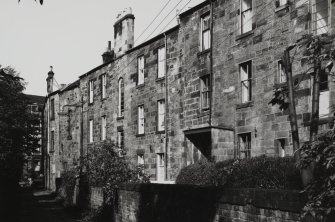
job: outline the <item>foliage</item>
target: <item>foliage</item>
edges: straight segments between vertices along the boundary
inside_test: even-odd
[[[279,105],[279,109],[281,110],[285,110],[288,109],[289,106],[288,91],[287,87],[281,87],[279,88],[274,88],[273,91],[273,96],[270,102],[268,103],[271,104],[272,106],[276,105]]]
[[[144,175],[142,167],[132,166],[131,162],[126,159],[125,155],[120,156],[120,152],[114,144],[110,143],[103,143],[99,145],[96,145],[88,155],[86,160],[85,160],[87,168],[87,173],[90,186],[101,187],[103,188],[106,203],[110,204],[113,199],[115,195],[115,189],[119,187],[120,184],[125,183],[142,183],[149,182],[148,176]]]
[[[65,197],[65,204],[70,206],[73,201],[74,191],[75,187],[76,179],[79,175],[79,170],[75,168],[73,168],[68,170],[67,170],[62,173],[62,177],[61,192],[63,192],[63,196]]]
[[[176,179],[176,183],[179,184],[184,184],[203,185],[218,185],[216,184],[218,172],[216,171],[215,164],[213,163],[203,162],[199,162],[201,163],[197,163],[187,166],[181,170]]]
[[[38,129],[35,125],[39,125],[38,117],[27,111],[28,100],[22,92],[24,89],[24,83],[13,68],[8,67],[4,69],[0,69],[0,176],[5,182],[5,178],[12,181],[16,181],[20,178],[22,169],[22,161],[25,154],[29,154],[35,150],[38,146]]]
[[[295,167],[294,159],[290,157],[280,158],[260,156],[248,159],[235,160],[231,160],[215,163],[203,163],[190,165],[182,169],[176,180],[176,184],[190,184],[201,185],[224,186],[232,188],[251,188],[274,189],[301,189],[300,171]]]
[[[311,142],[306,143],[302,146],[301,151],[302,155],[299,164],[300,168],[303,169],[313,163],[314,165],[314,180],[306,187],[304,191],[308,196],[308,201],[304,208],[304,212],[320,218],[335,213],[335,144],[334,146],[335,138],[335,129],[319,133],[316,140]]]
[[[283,157],[285,158],[273,157],[260,156],[254,158],[239,160],[233,165],[232,170],[229,176],[226,184],[228,187],[241,188],[251,188],[274,189],[301,189],[302,187],[299,170],[296,168],[294,158],[292,157]]]
[[[82,219],[80,220],[83,222],[101,222],[110,221],[114,221],[113,212],[114,212],[111,206],[109,205],[104,205],[96,209],[92,209],[84,214]]]

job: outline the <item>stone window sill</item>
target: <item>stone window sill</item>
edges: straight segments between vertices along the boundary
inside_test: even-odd
[[[160,77],[158,78],[157,76],[156,81],[157,82],[161,81],[165,79],[165,75],[164,77]]]
[[[335,119],[335,117],[325,117],[323,118],[319,118],[318,124],[320,125],[329,124],[333,124],[333,122]],[[305,121],[301,124],[306,127],[307,126],[311,126],[311,121]]]
[[[287,87],[287,83],[285,82],[281,82],[283,83],[278,83],[274,84],[274,88],[276,88]]]
[[[197,53],[197,55],[198,57],[206,54],[210,52],[211,48],[207,49]]]
[[[123,120],[124,118],[124,116],[119,116],[115,119],[119,120]]]
[[[252,30],[250,31],[249,31],[245,33],[241,34],[237,36],[236,37],[236,41],[239,40],[240,40],[249,36],[253,35],[254,33],[254,31]]]
[[[275,9],[275,13],[276,13],[288,8],[290,6],[287,4],[280,6]]]
[[[165,134],[165,130],[159,130],[161,131],[156,131],[156,134]]]
[[[241,104],[236,104],[236,109],[240,109],[250,107],[252,107],[254,102],[252,101],[248,101],[250,102],[246,102]]]
[[[142,88],[146,85],[143,83],[141,84],[136,86],[137,89]]]
[[[136,137],[141,137],[145,136],[144,132],[143,134],[136,134]]]

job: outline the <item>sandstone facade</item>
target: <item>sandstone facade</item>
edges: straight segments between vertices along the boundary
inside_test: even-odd
[[[63,105],[83,103],[83,111],[79,108],[73,110],[70,118],[57,116],[54,120],[47,121],[48,148],[50,143],[50,131],[55,130],[55,153],[49,154],[51,163],[56,163],[56,170],[64,171],[64,162],[76,165],[82,148],[83,155],[103,140],[112,141],[119,145],[135,163],[144,163],[146,172],[154,182],[173,181],[182,167],[202,159],[218,161],[233,158],[241,158],[261,155],[278,156],[293,155],[289,118],[288,113],[268,104],[272,97],[274,88],[282,86],[280,71],[280,62],[284,49],[306,34],[317,32],[314,20],[315,15],[314,1],[302,0],[289,0],[285,5],[280,5],[279,1],[264,0],[242,1],[252,3],[252,8],[241,8],[239,1],[216,0],[204,2],[180,14],[180,24],[140,45],[133,47],[134,37],[133,32],[134,16],[128,12],[115,23],[114,27],[116,31],[113,58],[79,77],[78,85],[50,93],[46,105],[46,114],[50,113],[50,100],[55,98],[57,112],[67,112]],[[294,81],[299,83],[296,87],[296,99],[300,137],[302,141],[308,140],[311,106],[311,84],[310,75],[306,74],[306,67],[302,67],[300,61],[301,53],[297,51],[293,61]],[[333,116],[334,84],[328,77],[328,96],[322,106],[330,107],[320,122],[320,129],[328,128]],[[334,3],[327,1],[327,16],[322,12],[325,19],[327,32],[333,33],[335,25],[334,18]],[[159,50],[165,46],[165,76],[158,78],[160,64]],[[159,115],[164,115],[164,127],[159,125]],[[164,101],[165,106],[163,110],[158,108],[159,101]],[[69,124],[71,129],[71,140],[67,140]],[[252,14],[251,18],[243,23],[250,10]],[[139,134],[139,127],[144,127],[144,133]],[[124,101],[124,105],[120,104],[120,96]],[[144,71],[140,61],[144,60]],[[144,116],[139,110],[143,108]],[[83,126],[81,136],[81,119]]]

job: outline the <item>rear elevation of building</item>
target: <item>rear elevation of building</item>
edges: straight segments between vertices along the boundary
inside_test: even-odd
[[[287,84],[281,59],[286,48],[304,35],[313,34],[334,33],[335,17],[334,3],[329,0],[264,0],[260,1],[252,0],[231,1],[217,0],[204,2],[180,14],[178,25],[146,42],[134,47],[134,15],[127,9],[117,19],[114,25],[114,49],[109,45],[108,49],[103,55],[103,64],[80,76],[78,80],[62,90],[50,91],[45,109],[47,120],[49,158],[56,164],[49,169],[52,178],[61,177],[61,172],[76,163],[80,155],[90,151],[96,144],[106,141],[112,141],[129,156],[135,164],[144,164],[146,172],[153,182],[173,181],[182,167],[202,160],[217,161],[234,158],[248,158],[259,155],[278,156],[293,155],[288,112],[268,104],[273,95],[273,89]],[[306,74],[306,67],[301,65],[298,52],[292,53],[297,112],[300,138],[304,141],[308,140],[311,108],[311,85],[310,74]],[[334,109],[334,83],[328,75],[322,75],[320,101],[320,129],[328,128],[333,119]],[[49,74],[48,85],[53,79]]]

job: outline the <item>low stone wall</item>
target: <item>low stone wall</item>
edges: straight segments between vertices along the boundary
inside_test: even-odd
[[[228,190],[215,187],[201,187],[184,185],[140,184],[127,184],[121,186],[118,192],[118,198],[115,204],[115,216],[117,222],[176,222],[180,221],[187,222],[195,221],[206,222],[227,222],[232,221],[236,222],[249,221],[271,221],[290,222],[299,221],[300,217],[300,212],[304,204],[305,200],[298,191],[285,191],[271,190],[249,189],[232,189]]]
[[[102,188],[98,187],[91,187],[90,190],[90,207],[94,209],[98,208],[98,207],[102,206],[104,199],[103,195],[103,191]]]

